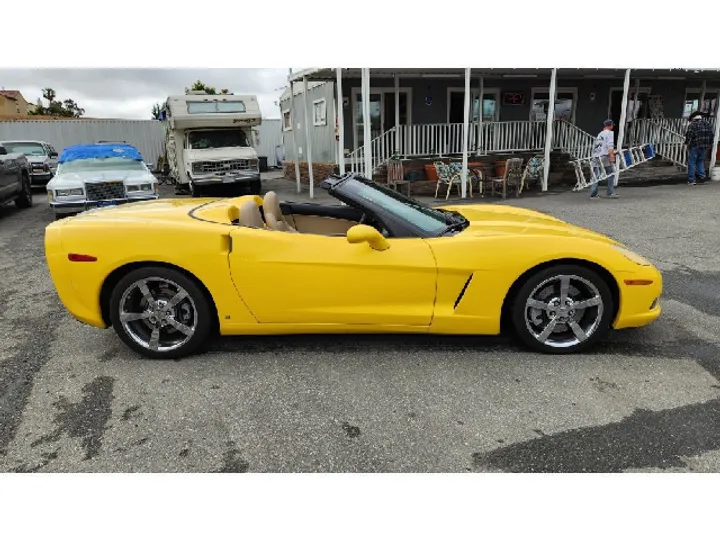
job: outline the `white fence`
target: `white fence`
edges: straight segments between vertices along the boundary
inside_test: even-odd
[[[165,146],[165,134],[163,126],[159,121],[149,120],[34,120],[0,121],[0,140],[37,140],[51,143],[59,152],[71,145],[95,143],[102,140],[113,141],[124,141],[137,147],[146,162],[155,164],[164,152]]]

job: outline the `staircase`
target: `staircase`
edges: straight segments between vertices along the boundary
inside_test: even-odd
[[[657,155],[681,169],[687,169],[687,150],[685,144],[685,138],[680,130],[685,130],[679,121],[688,122],[683,119],[668,118],[666,119],[639,119],[633,122],[629,135],[636,144],[652,144]]]

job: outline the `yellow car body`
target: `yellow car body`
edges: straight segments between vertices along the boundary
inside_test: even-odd
[[[386,238],[379,250],[363,240],[364,225],[350,224],[346,235],[300,234],[236,225],[239,208],[249,201],[262,206],[263,200],[259,195],[225,199],[164,199],[93,211],[50,224],[46,230],[45,245],[48,268],[62,303],[77,320],[99,328],[111,327],[108,302],[113,288],[124,275],[138,267],[153,265],[178,269],[201,284],[212,304],[219,334],[379,333],[500,334],[503,310],[513,289],[527,276],[549,264],[579,263],[595,270],[606,279],[614,297],[612,328],[619,329],[647,325],[660,316],[661,275],[653,265],[612,239],[535,211],[504,205],[480,204],[446,206],[469,220],[469,226],[455,235],[431,238]]]

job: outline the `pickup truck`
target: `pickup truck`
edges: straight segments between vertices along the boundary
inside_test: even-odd
[[[33,199],[30,176],[30,165],[26,156],[22,153],[9,153],[5,147],[0,144],[0,205],[14,201],[18,208],[30,208],[33,204]]]

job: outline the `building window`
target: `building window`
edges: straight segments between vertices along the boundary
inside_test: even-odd
[[[483,115],[482,122],[492,122],[496,121],[498,109],[497,108],[497,101],[496,96],[492,95],[491,96],[483,95]],[[473,104],[473,114],[472,121],[477,123],[478,119],[479,97],[474,97]]]
[[[572,122],[574,119],[574,112],[576,100],[574,91],[559,89],[555,101],[554,120],[566,120]],[[534,91],[533,94],[530,121],[546,121],[549,106],[549,92]]]
[[[288,131],[292,130],[292,120],[290,110],[283,110],[282,114],[283,118],[283,129],[284,131]]]
[[[327,100],[323,99],[313,101],[313,126],[323,126],[327,125],[327,119],[326,115],[327,111],[326,101]]]
[[[708,114],[713,117],[717,116],[717,94],[715,90],[711,91],[713,92],[707,91],[702,105],[700,102],[701,92],[687,92],[686,95],[683,110],[683,118],[688,119],[691,113],[698,110]]]

